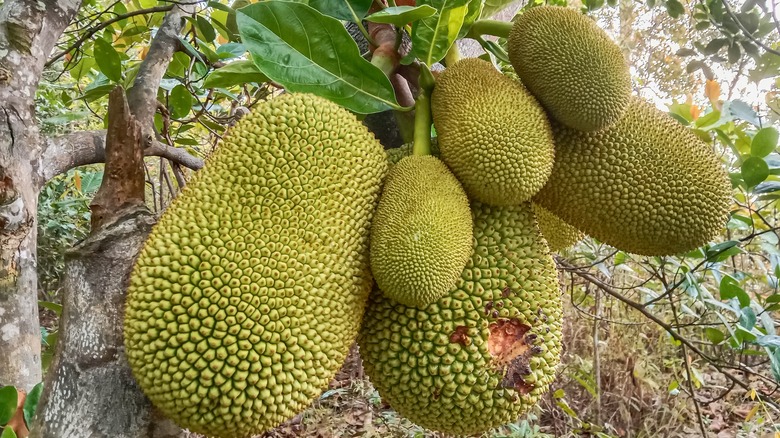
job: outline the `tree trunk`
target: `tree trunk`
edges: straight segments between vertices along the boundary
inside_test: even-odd
[[[44,64],[56,42],[79,8],[81,0],[5,0],[0,8],[0,353],[0,385],[12,385],[27,391],[41,380],[40,335],[37,306],[36,240],[37,195],[41,183],[36,165],[40,152],[41,140],[34,117],[34,98]]]

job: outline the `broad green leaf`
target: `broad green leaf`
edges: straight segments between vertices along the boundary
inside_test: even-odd
[[[121,82],[121,60],[119,55],[111,44],[102,38],[95,39],[93,51],[95,60],[98,67],[103,74],[113,82]]]
[[[62,305],[57,303],[45,301],[38,301],[38,306],[52,311],[53,312],[58,316],[62,316]]]
[[[405,26],[405,25],[430,16],[436,13],[436,9],[428,5],[415,6],[417,7],[407,6],[389,7],[368,16],[364,19],[371,22],[392,24],[399,27]]]
[[[729,300],[733,298],[737,298],[740,304],[740,307],[746,307],[750,305],[750,298],[739,284],[737,280],[730,276],[724,276],[720,283],[719,289],[721,300]]]
[[[308,0],[308,5],[325,15],[341,20],[357,22],[363,19],[369,11],[373,0]]]
[[[216,53],[220,56],[221,59],[228,59],[233,58],[240,57],[246,52],[246,48],[242,44],[238,43],[227,43],[220,46],[216,49]]]
[[[769,168],[765,160],[759,157],[751,156],[746,159],[742,164],[741,171],[743,179],[749,188],[757,185],[765,180],[769,175]]]
[[[759,130],[753,138],[751,145],[751,155],[759,157],[765,157],[774,151],[777,146],[779,134],[777,129],[773,127],[768,127]]]
[[[666,4],[666,8],[668,13],[672,18],[676,18],[683,14],[684,14],[685,10],[683,5],[677,0],[667,0]]]
[[[173,56],[171,61],[168,66],[166,73],[167,76],[172,77],[183,78],[185,75],[188,68],[189,68],[190,58],[186,53],[176,51]]]
[[[3,433],[1,435],[0,433],[0,438],[17,438],[16,434],[12,428],[8,427],[3,429]]]
[[[243,43],[251,54],[256,65],[269,78],[292,92],[308,92],[328,99],[356,113],[367,114],[392,109],[399,109],[391,83],[381,70],[362,57],[356,44],[340,21],[323,15],[308,5],[272,0],[242,8],[236,15]]]
[[[751,331],[755,326],[757,318],[755,312],[749,307],[746,306],[742,308],[741,314],[739,320],[740,325],[747,331]]]
[[[419,4],[427,4],[437,9],[437,13],[414,23],[412,30],[412,53],[424,63],[430,66],[443,59],[449,49],[456,39],[463,24],[468,8],[468,0],[421,0]]]
[[[172,117],[178,119],[185,117],[190,112],[192,105],[192,96],[185,86],[180,84],[173,88],[170,93],[168,100],[168,105],[170,109]]]
[[[717,329],[708,326],[705,330],[705,334],[712,344],[716,345],[721,343],[725,338],[725,336],[723,332]]]
[[[469,0],[467,11],[464,17],[464,21],[458,34],[458,39],[465,37],[468,33],[472,26],[474,22],[478,20],[480,17],[483,5],[483,0]]]
[[[206,79],[203,84],[204,88],[227,88],[235,85],[239,85],[247,83],[260,83],[267,82],[268,78],[257,68],[253,61],[245,60],[240,60],[226,65],[212,72]]]
[[[780,336],[774,335],[766,335],[757,337],[755,343],[763,347],[780,348]]]
[[[741,119],[754,125],[759,127],[760,123],[757,114],[750,105],[740,100],[734,100],[724,103],[723,113],[728,113],[732,116]],[[729,111],[725,111],[727,107]]]
[[[3,426],[9,422],[16,412],[18,400],[18,393],[16,388],[12,386],[5,386],[0,389],[0,426]]]
[[[733,240],[724,242],[714,245],[706,250],[706,258],[709,260],[714,258],[718,256],[727,250],[739,244],[739,242]]]
[[[23,406],[23,412],[24,420],[29,429],[32,425],[32,420],[34,416],[42,393],[43,387],[43,381],[34,386],[32,390],[28,393]]]
[[[484,0],[484,5],[483,5],[480,17],[486,19],[491,17],[505,8],[516,0]]]
[[[199,14],[196,19],[197,28],[199,32],[202,36],[202,39],[208,42],[212,42],[216,37],[216,31],[206,18]]]

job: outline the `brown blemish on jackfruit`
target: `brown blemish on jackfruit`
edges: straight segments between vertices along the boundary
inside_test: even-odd
[[[530,393],[535,387],[527,382],[522,377],[531,374],[529,358],[532,354],[538,354],[539,347],[532,345],[538,336],[529,332],[531,327],[522,323],[516,318],[499,320],[489,326],[490,333],[488,341],[488,350],[497,368],[504,373],[500,386],[504,388],[511,388],[524,395]]]
[[[450,336],[449,339],[451,343],[458,343],[464,346],[467,346],[471,344],[471,341],[468,335],[468,330],[466,326],[458,326],[455,330]]]

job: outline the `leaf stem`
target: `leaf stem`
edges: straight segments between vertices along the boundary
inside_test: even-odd
[[[431,142],[430,137],[432,120],[430,99],[434,84],[434,79],[427,66],[421,64],[420,77],[419,76],[420,91],[415,106],[414,141],[412,150],[413,155],[431,155]]]
[[[461,59],[461,54],[457,45],[457,43],[453,43],[450,47],[445,56],[445,62],[447,67],[451,67],[453,65],[459,60]]]
[[[503,38],[509,37],[508,36],[514,23],[495,20],[479,20],[474,22],[466,36],[470,38],[476,39],[476,37],[483,35],[491,35]]]

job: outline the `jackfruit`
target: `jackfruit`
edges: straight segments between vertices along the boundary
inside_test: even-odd
[[[409,307],[393,302],[376,289],[372,292],[358,341],[365,371],[383,399],[406,418],[425,428],[450,434],[465,435],[476,434],[512,421],[535,404],[553,381],[561,350],[562,308],[555,265],[539,232],[529,203],[506,207],[494,207],[474,202],[472,208],[474,227],[473,253],[456,287],[443,297],[423,309]]]
[[[554,154],[551,130],[546,114],[536,100],[520,83],[504,76],[488,62],[477,58],[467,58],[459,61],[439,75],[432,96],[433,121],[438,135],[438,146],[443,160],[461,182],[470,198],[494,206],[515,205],[530,199],[545,183],[552,169]]]
[[[457,179],[441,160],[431,155],[412,155],[402,159],[389,170],[371,228],[370,251],[371,269],[377,284],[388,297],[407,306],[424,307],[441,297],[454,287],[471,254],[472,244],[472,220],[467,196]]]
[[[342,364],[357,334],[372,283],[369,266],[369,227],[388,165],[382,147],[351,113],[324,99],[304,94],[286,94],[259,105],[230,129],[222,144],[169,207],[151,233],[137,261],[129,285],[124,328],[127,357],[140,387],[158,408],[182,427],[214,437],[247,437],[268,430],[299,413],[319,395]]]
[[[631,83],[629,69],[620,49],[595,22],[574,9],[552,6],[540,6],[528,10],[516,18],[509,35],[507,43],[509,59],[521,80],[553,118],[564,125],[583,131],[593,131],[606,128],[617,121],[627,106],[631,91]]]
[[[712,148],[702,142],[692,132],[652,105],[633,97],[626,112],[618,123],[603,131],[586,133],[554,124],[556,144],[556,160],[552,175],[547,184],[533,200],[581,231],[623,251],[650,256],[670,255],[692,250],[713,238],[725,223],[731,201],[731,188],[727,173]]]
[[[557,252],[573,245],[583,239],[585,234],[568,224],[548,210],[537,203],[532,203],[533,209],[536,216],[541,233],[547,242],[551,252]]]

